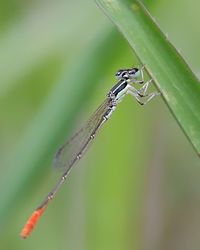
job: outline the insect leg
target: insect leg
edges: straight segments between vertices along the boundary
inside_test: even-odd
[[[144,105],[146,104],[152,99],[156,96],[160,94],[161,93],[155,92],[153,92],[145,96],[147,98],[144,100],[142,99],[144,96],[142,96],[130,89],[129,89],[127,93],[131,94],[136,100],[140,105]]]

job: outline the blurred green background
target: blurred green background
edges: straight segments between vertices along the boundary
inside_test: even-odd
[[[74,129],[84,122],[103,100],[107,92],[115,82],[114,74],[117,69],[138,65],[134,55],[127,43],[110,22],[97,7],[93,1],[45,1],[1,0],[0,5],[0,164],[0,249],[93,249],[142,249],[146,250],[167,249],[200,249],[200,171],[198,158],[160,96],[144,107],[139,106],[131,97],[125,98],[108,123],[104,125],[87,154],[72,171],[69,178],[50,205],[28,240],[20,240],[19,233],[27,218],[56,182],[60,174],[52,170],[52,159],[57,148]],[[168,34],[171,41],[178,49],[196,74],[200,73],[200,58],[199,54],[200,34],[198,29],[200,2],[196,0],[167,0],[153,1],[147,0],[144,2],[164,32]]]

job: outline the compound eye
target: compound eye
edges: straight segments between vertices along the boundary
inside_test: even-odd
[[[137,68],[133,68],[128,71],[130,75],[134,75],[138,70]]]
[[[118,70],[115,75],[115,76],[117,79],[121,78],[122,74],[123,74],[123,70]]]
[[[139,69],[137,68],[133,68],[128,71],[128,72],[131,78],[132,77],[137,77],[139,74]]]

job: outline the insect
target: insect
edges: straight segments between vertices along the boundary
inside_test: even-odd
[[[115,76],[118,81],[111,89],[108,93],[105,99],[102,103],[92,115],[82,128],[75,133],[64,145],[60,147],[55,156],[55,167],[61,169],[63,173],[61,177],[58,181],[54,188],[49,193],[42,202],[35,210],[28,219],[23,228],[20,234],[21,238],[27,238],[43,213],[47,207],[49,203],[49,201],[53,199],[58,190],[66,179],[70,171],[75,164],[81,159],[89,145],[95,137],[99,129],[111,116],[113,112],[116,108],[119,102],[123,99],[125,95],[129,94],[133,96],[139,104],[143,105],[149,102],[151,99],[159,94],[158,92],[153,92],[149,94],[147,92],[148,87],[152,80],[150,80],[145,83],[144,82],[143,66],[141,69],[135,68],[125,69],[121,69],[116,72]],[[141,88],[137,89],[134,87],[138,84],[143,86]]]

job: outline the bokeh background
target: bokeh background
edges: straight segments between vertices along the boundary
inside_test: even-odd
[[[145,107],[141,107],[130,97],[125,98],[108,123],[104,125],[95,141],[86,155],[72,171],[69,178],[50,205],[30,237],[26,241],[20,238],[19,233],[28,216],[50,190],[61,174],[53,170],[51,163],[56,150],[74,130],[84,122],[103,100],[107,92],[115,82],[114,74],[117,69],[124,68],[139,64],[127,43],[104,14],[100,11],[93,1],[67,0],[50,1],[46,0],[0,0],[0,249],[43,249],[110,250],[124,249],[163,250],[168,249],[195,250],[200,248],[200,161],[161,97],[155,99]],[[146,0],[145,4],[156,19],[161,28],[181,53],[196,74],[200,73],[200,56],[199,52],[200,36],[199,27],[200,17],[199,13],[200,5],[199,0],[166,0],[154,1]]]

